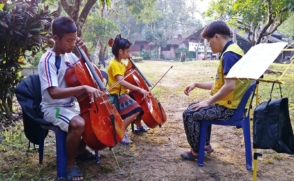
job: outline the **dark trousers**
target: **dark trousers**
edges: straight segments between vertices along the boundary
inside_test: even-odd
[[[228,120],[231,118],[235,111],[235,109],[229,109],[223,106],[221,106],[217,104],[213,104],[208,107],[199,109],[200,110],[195,111],[195,108],[191,109],[189,108],[192,104],[196,104],[198,102],[193,102],[195,103],[190,104],[188,108],[183,112],[183,120],[185,132],[186,132],[187,140],[194,152],[198,153],[199,151],[199,141],[200,131],[201,121],[204,120]],[[211,130],[211,126],[208,126],[206,134],[206,145],[209,145],[210,143]]]

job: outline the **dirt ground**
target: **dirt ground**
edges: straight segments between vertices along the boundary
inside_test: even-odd
[[[204,163],[204,167],[198,167],[197,161],[188,161],[181,159],[180,154],[190,149],[186,139],[182,121],[182,113],[190,102],[204,99],[209,96],[209,92],[196,90],[188,97],[183,94],[184,87],[193,82],[198,81],[212,81],[216,68],[216,63],[190,62],[181,63],[177,62],[162,62],[154,61],[152,62],[139,64],[139,68],[142,68],[142,72],[146,73],[146,77],[152,77],[150,82],[154,83],[172,64],[174,68],[162,79],[154,91],[154,95],[158,97],[166,112],[168,118],[166,123],[160,128],[155,128],[146,133],[139,135],[132,134],[130,128],[127,133],[134,143],[130,146],[120,145],[115,146],[112,151],[107,149],[99,151],[101,164],[97,165],[94,161],[77,163],[87,180],[120,181],[152,181],[193,181],[197,180],[202,181],[241,181],[253,180],[253,172],[246,170],[245,163],[245,152],[242,146],[243,135],[242,130],[238,130],[233,127],[213,126],[212,131],[211,144],[214,150],[212,154],[205,158]],[[269,181],[294,180],[294,175],[293,170],[294,166],[293,157],[285,154],[279,154],[270,150],[258,150],[264,154],[258,160],[257,181]],[[51,132],[46,140],[44,162],[39,169],[35,168],[40,176],[41,180],[54,180],[56,176],[54,134]],[[30,152],[26,162],[38,166],[38,155],[36,151]]]

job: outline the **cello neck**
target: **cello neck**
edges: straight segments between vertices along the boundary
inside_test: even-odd
[[[80,46],[76,45],[76,46],[80,53],[82,57],[89,69],[91,74],[101,90],[105,91],[106,89],[102,82],[95,71],[95,70],[92,64],[88,58],[86,54]]]
[[[143,74],[135,64],[131,58],[128,58],[132,65],[138,72],[142,77],[148,86],[149,87],[151,87],[152,86],[145,76]]]

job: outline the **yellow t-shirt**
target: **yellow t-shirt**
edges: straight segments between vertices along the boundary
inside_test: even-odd
[[[119,62],[116,60],[111,60],[109,64],[108,71],[107,69],[108,75],[108,87],[110,87],[117,82],[115,76],[120,75],[124,77],[126,70],[126,66],[123,62]],[[129,90],[119,84],[117,85],[109,91],[109,94],[120,94],[118,95],[126,94],[130,91]]]

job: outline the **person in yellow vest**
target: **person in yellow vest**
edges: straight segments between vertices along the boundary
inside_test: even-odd
[[[184,93],[189,96],[189,94],[193,89],[197,88],[211,90],[211,97],[203,101],[191,103],[183,113],[183,121],[188,143],[189,143],[192,149],[181,154],[181,157],[188,160],[198,159],[200,127],[201,120],[229,120],[234,113],[242,97],[252,81],[242,81],[230,79],[224,79],[234,64],[241,59],[244,54],[243,50],[236,44],[230,40],[230,30],[224,21],[214,21],[203,29],[201,36],[208,41],[209,44],[213,53],[221,53],[218,68],[214,82],[195,82],[185,88]],[[210,144],[210,140],[211,126],[207,130],[205,150],[208,154],[214,152]]]

